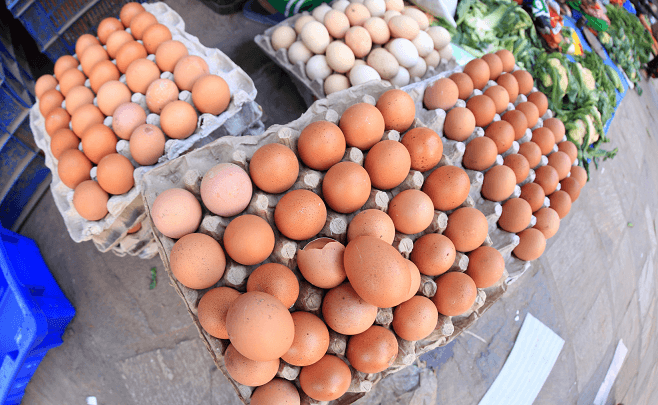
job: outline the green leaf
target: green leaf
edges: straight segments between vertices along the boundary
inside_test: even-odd
[[[157,271],[156,267],[154,267],[150,269],[151,275],[151,282],[149,286],[149,289],[152,290],[156,287],[157,283]]]

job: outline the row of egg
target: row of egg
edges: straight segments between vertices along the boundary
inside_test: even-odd
[[[271,37],[273,50],[286,49],[288,60],[293,64],[304,63],[307,77],[311,80],[323,80],[325,95],[373,80],[388,80],[396,86],[406,86],[414,78],[421,78],[430,67],[436,68],[441,60],[449,60],[453,57],[449,32],[441,26],[431,26],[427,14],[414,7],[405,7],[402,0],[374,0],[358,1],[338,0],[330,6],[323,4],[314,9],[312,15],[303,15],[295,21],[294,27],[283,25],[274,30]]]
[[[87,220],[100,220],[106,215],[109,196],[127,193],[134,185],[132,161],[116,151],[119,139],[128,141],[131,158],[140,166],[154,165],[163,154],[167,137],[174,139],[186,139],[196,130],[198,113],[220,115],[230,104],[230,91],[227,83],[219,76],[209,74],[209,66],[200,56],[189,55],[186,45],[173,39],[171,32],[140,4],[132,2],[122,8],[119,20],[112,17],[104,19],[98,26],[98,38],[86,33],[76,41],[76,57],[69,55],[61,56],[55,63],[54,75],[44,75],[38,79],[35,88],[40,110],[45,119],[45,129],[51,140],[51,152],[58,161],[58,175],[66,186],[75,190],[73,204],[80,215]],[[146,108],[132,101],[134,92],[143,95]],[[97,164],[97,182],[91,179],[91,169]],[[112,117],[111,127],[104,124],[107,115]],[[147,112],[160,115],[150,119],[147,125]],[[120,78],[125,73],[125,85]]]

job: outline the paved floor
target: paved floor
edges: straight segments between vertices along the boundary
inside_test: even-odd
[[[554,238],[550,240],[545,254],[474,327],[449,346],[426,356],[415,365],[377,385],[362,404],[476,404],[499,373],[513,345],[525,315],[531,313],[565,339],[564,348],[536,404],[590,404],[602,382],[619,339],[623,339],[629,354],[609,397],[608,404],[658,404],[658,334],[656,330],[656,218],[658,214],[658,94],[650,84],[644,83],[643,97],[631,92],[622,103],[611,129],[612,147],[620,147],[619,155],[595,173]],[[64,345],[49,352],[28,387],[23,403],[39,405],[84,404],[87,396],[96,396],[99,404],[240,404],[231,387],[209,358],[179,297],[168,283],[159,258],[148,261],[99,253],[90,242],[78,244],[71,241],[49,193],[45,194],[20,232],[36,240],[53,274],[78,312],[64,336]],[[251,39],[267,27],[247,20],[240,15],[222,16],[213,13],[197,0],[167,0],[168,4],[185,18],[188,32],[198,36],[203,44],[223,50],[253,78],[259,91],[257,100],[263,107],[265,124],[284,123],[298,117],[305,109],[290,79],[259,50]],[[157,267],[159,280],[156,289],[149,290],[151,267]]]

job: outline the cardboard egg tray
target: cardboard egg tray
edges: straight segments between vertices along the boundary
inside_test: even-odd
[[[157,195],[170,188],[185,188],[199,198],[200,182],[207,170],[220,163],[234,163],[248,171],[250,157],[260,147],[269,143],[281,143],[296,151],[296,143],[301,132],[308,124],[320,120],[325,120],[338,124],[341,114],[350,106],[360,102],[375,104],[380,95],[393,87],[387,82],[372,82],[336,93],[316,102],[298,119],[286,125],[274,125],[259,136],[225,137],[156,168],[143,176],[142,191],[149,221],[152,225],[151,208]],[[338,405],[353,403],[364,395],[381,379],[414,363],[419,356],[437,347],[446,345],[474,323],[507,289],[509,276],[506,270],[500,280],[490,288],[478,290],[477,298],[472,308],[462,315],[453,317],[441,315],[434,331],[429,337],[420,341],[412,342],[398,338],[399,352],[393,365],[382,373],[366,374],[352,369],[352,382],[347,394],[330,404]],[[306,282],[296,268],[295,255],[309,241],[292,241],[277,233],[272,213],[281,195],[272,195],[256,190],[245,213],[258,215],[270,223],[277,237],[273,253],[266,261],[281,263],[292,269],[300,280],[300,295],[293,309],[311,312],[321,317],[321,304],[324,291]],[[183,300],[206,346],[217,366],[223,371],[244,403],[248,404],[253,388],[241,385],[230,378],[223,363],[223,354],[230,341],[217,339],[206,333],[200,325],[197,316],[197,304],[206,290],[190,290],[175,279],[169,264],[169,256],[175,241],[163,235],[153,227],[160,254],[172,284]],[[517,235],[497,231],[496,224],[502,209],[500,204],[485,201],[480,194],[483,177],[481,172],[466,170],[471,180],[471,189],[468,197],[462,206],[476,207],[484,213],[489,223],[489,234],[483,244],[494,247],[502,253],[507,265],[513,264],[512,250],[520,243]],[[391,197],[409,188],[420,189],[424,180],[431,172],[421,173],[412,170],[401,185],[390,191],[372,190],[370,197],[362,209],[376,208],[386,212]],[[435,211],[434,221],[424,232],[414,235],[396,234],[393,246],[408,259],[415,240],[422,235],[435,232],[442,233],[446,228],[450,212]],[[258,266],[245,266],[235,263],[227,256],[227,266],[223,276],[216,286],[226,285],[244,292],[248,275]],[[346,215],[333,212],[328,208],[327,222],[318,237],[331,237],[345,245],[347,226],[355,213]],[[232,219],[216,216],[204,209],[204,216],[197,232],[206,233],[221,242],[225,228]],[[321,195],[321,183],[324,173],[301,166],[298,179],[292,189],[308,189]],[[437,167],[452,164],[460,166],[465,147],[463,143],[444,139],[444,155]],[[344,359],[348,337],[331,331],[329,352]],[[281,361],[278,376],[294,382],[301,369]],[[422,275],[419,291],[423,296],[432,297],[437,291],[433,278]],[[425,124],[418,109],[412,128],[429,126],[442,136],[443,120],[433,120],[431,126]],[[389,327],[393,319],[393,309],[379,309],[375,324]],[[365,154],[356,148],[347,148],[343,160],[363,164]],[[458,252],[454,263],[449,271],[466,271],[469,257]],[[400,140],[400,134],[396,131],[385,131],[383,139]],[[416,102],[422,102],[422,94],[410,88],[409,93]],[[302,394],[302,404],[319,403]]]
[[[165,3],[144,4],[145,9],[155,15],[159,23],[166,25],[172,33],[172,38],[185,44],[190,54],[202,57],[208,64],[210,73],[223,77],[231,90],[231,101],[226,111],[217,116],[209,114],[199,114],[196,132],[184,140],[168,139],[165,145],[165,151],[155,166],[140,166],[131,158],[128,141],[120,140],[117,144],[117,152],[129,158],[135,167],[134,175],[135,185],[130,191],[122,195],[110,196],[107,216],[100,221],[88,221],[81,217],[72,205],[73,190],[62,183],[57,172],[58,162],[51,153],[49,136],[45,130],[45,120],[39,110],[39,101],[32,107],[30,113],[30,124],[37,146],[44,151],[46,164],[52,173],[51,191],[71,237],[76,242],[92,240],[100,252],[112,251],[120,255],[129,254],[145,258],[154,257],[157,250],[154,244],[145,247],[154,240],[150,233],[141,231],[129,236],[126,231],[146,218],[140,192],[140,181],[142,176],[151,169],[188,151],[206,144],[219,137],[226,136],[239,136],[244,133],[257,134],[265,130],[261,122],[262,110],[255,100],[257,91],[252,80],[246,73],[221,51],[203,46],[197,38],[185,32],[185,24],[182,18]],[[143,107],[147,114],[147,123],[159,126],[159,115],[148,112],[144,94],[134,93],[131,100]],[[192,104],[190,91],[182,91],[179,98]],[[172,72],[163,72],[161,78],[172,78]],[[112,117],[106,117],[104,124],[111,127]],[[90,174],[95,179],[95,167]],[[125,74],[120,79],[125,85]],[[154,55],[148,55],[149,59],[154,60]],[[87,79],[86,86],[91,87]]]

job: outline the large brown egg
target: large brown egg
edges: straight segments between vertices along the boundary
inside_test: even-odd
[[[70,89],[65,99],[65,101],[67,112],[72,115],[81,106],[93,103],[94,95],[92,91],[88,88],[81,85],[79,85]]]
[[[514,130],[514,140],[518,140],[522,138],[528,128],[528,120],[523,112],[518,110],[510,110],[501,117],[503,121],[505,121],[511,124]]]
[[[512,198],[504,203],[502,209],[502,213],[498,221],[498,225],[507,232],[514,233],[519,232],[528,227],[531,221],[532,213],[530,205],[526,200],[519,198]]]
[[[85,75],[89,76],[94,66],[98,63],[104,60],[109,60],[109,56],[105,50],[101,45],[92,45],[85,49],[84,53],[80,57],[80,63],[82,67],[83,71]]]
[[[546,239],[553,237],[559,229],[560,222],[560,218],[558,214],[555,210],[551,208],[546,207],[540,209],[534,213],[537,222],[533,228],[540,230],[544,235]]]
[[[515,103],[518,97],[519,93],[519,86],[518,82],[514,76],[514,75],[507,73],[500,75],[497,80],[497,84],[503,87],[508,91],[509,97],[510,102]]]
[[[165,25],[157,23],[150,26],[143,32],[142,40],[144,45],[146,49],[149,54],[155,54],[159,45],[163,43],[172,39],[172,35],[170,30]]]
[[[192,99],[195,106],[201,113],[206,113],[214,115],[218,115],[224,112],[228,107],[230,103],[231,97],[229,86],[223,78],[219,76],[208,74],[197,79],[192,88]]]
[[[306,245],[303,250],[297,250],[297,264],[300,272],[308,282],[317,287],[328,289],[333,288],[339,285],[345,280],[346,276],[344,265],[344,254],[345,246],[335,240],[328,238],[319,238]]]
[[[434,216],[434,205],[432,199],[422,191],[413,189],[409,189],[401,192],[394,197],[390,202],[388,208],[388,214],[394,222],[396,230],[402,233],[409,234],[414,234],[424,231],[431,223]]]
[[[405,259],[410,275],[410,288],[404,301],[407,301],[417,294],[420,288],[421,280],[421,276],[420,272],[415,264],[409,260]]]
[[[302,131],[298,140],[297,147],[298,153],[302,161],[309,167],[316,170],[326,170],[339,162],[344,155],[346,147],[346,142],[343,133],[339,127],[332,123],[327,121],[317,121],[308,125]]]
[[[439,109],[448,110],[454,106],[459,98],[459,88],[455,82],[449,78],[441,78],[426,88],[423,99],[424,106],[429,110]]]
[[[274,216],[275,222],[278,229],[284,236],[294,240],[306,240],[318,234],[322,229],[326,221],[327,213],[326,206],[320,197],[311,191],[299,189],[291,191],[284,195],[276,206]]]
[[[275,238],[274,233],[270,225],[263,219],[254,215],[241,215],[232,220],[226,228],[223,239],[226,252],[232,259],[241,264],[246,265],[252,265],[260,263],[270,256],[274,248]]]
[[[68,112],[64,109],[60,107],[56,107],[49,112],[45,117],[45,128],[48,135],[52,137],[56,131],[62,128],[69,129],[69,124],[71,117]]]
[[[409,153],[411,161],[410,165],[411,169],[423,172],[430,170],[440,162],[443,152],[443,144],[440,136],[434,131],[428,128],[418,127],[407,132],[402,139],[401,142],[406,148]]]
[[[482,196],[489,200],[498,202],[507,199],[514,191],[516,184],[516,176],[514,171],[510,167],[503,165],[493,167],[485,173],[482,188]]]
[[[155,54],[156,58],[156,63],[161,70],[173,73],[176,65],[180,59],[189,55],[187,48],[182,42],[175,40],[171,40],[160,44]]]
[[[345,335],[353,335],[361,333],[368,329],[374,322],[378,311],[376,306],[369,303],[362,299],[356,292],[350,283],[343,283],[327,292],[322,303],[322,312],[323,318],[326,323],[332,330]]]
[[[80,59],[85,50],[90,47],[94,45],[100,45],[100,43],[96,37],[90,34],[82,34],[76,41],[75,48],[76,55]]]
[[[403,91],[398,89],[392,89],[381,95],[377,102],[376,106],[383,116],[385,124],[385,130],[395,130],[402,133],[410,127],[415,117],[415,107],[414,102],[410,95]]]
[[[549,207],[555,210],[558,214],[561,220],[569,213],[571,208],[572,202],[570,195],[566,191],[558,190],[549,195],[550,204]]]
[[[520,259],[526,261],[532,261],[538,259],[544,252],[546,245],[546,239],[541,231],[533,228],[529,228],[519,233],[520,241],[519,245],[513,250],[514,255]]]
[[[204,330],[212,336],[221,339],[229,339],[226,329],[226,315],[232,303],[241,294],[233,288],[225,287],[218,287],[207,291],[202,297],[198,305],[198,316],[199,322]]]
[[[333,210],[342,213],[351,213],[362,207],[366,202],[370,195],[371,187],[371,181],[367,171],[361,166],[352,162],[340,162],[329,169],[324,178],[322,184],[322,193],[325,201]],[[400,144],[403,149],[405,148]]]
[[[91,88],[97,94],[102,85],[109,81],[118,81],[120,77],[120,74],[115,64],[108,60],[104,60],[96,64],[90,73],[89,79]]]
[[[514,172],[517,184],[521,183],[527,178],[529,173],[530,167],[527,160],[523,155],[519,154],[510,154],[504,158],[504,165],[510,167]]]
[[[437,326],[438,318],[438,313],[435,305],[430,299],[423,296],[415,296],[407,301],[399,305],[394,311],[392,326],[396,334],[403,339],[410,341],[416,341],[424,339],[430,335]]]
[[[150,84],[146,92],[146,103],[149,111],[156,114],[160,114],[163,108],[168,104],[179,99],[179,91],[174,82],[168,79],[157,79]]]
[[[364,151],[369,149],[382,139],[385,127],[384,119],[380,111],[374,106],[367,103],[359,103],[351,106],[344,112],[340,119],[339,126],[344,135],[347,145],[352,146]]]
[[[108,127],[102,124],[94,124],[87,129],[83,135],[82,140],[82,146],[84,154],[94,163],[98,164],[103,157],[116,152],[117,139],[113,131]]]
[[[473,114],[475,118],[475,125],[481,127],[485,127],[491,123],[496,113],[496,108],[495,104],[491,98],[485,95],[477,95],[470,98],[467,102],[466,106]]]
[[[488,137],[476,137],[466,145],[466,147],[462,162],[464,167],[468,169],[482,171],[486,170],[495,163],[498,154],[496,143]]]
[[[569,177],[564,179],[560,182],[561,186],[561,190],[567,192],[571,199],[574,203],[578,198],[580,194],[582,187],[578,180],[573,178]]]
[[[250,399],[250,405],[257,405],[280,404],[283,405],[300,405],[300,396],[294,384],[289,381],[280,378],[276,378],[266,384],[257,388],[253,393]]]
[[[111,34],[110,35],[107,40],[106,47],[107,52],[111,59],[115,59],[119,51],[122,46],[129,42],[135,41],[131,34],[125,31],[121,30],[122,31],[116,31]]]
[[[513,54],[509,50],[505,49],[501,49],[495,53],[501,59],[503,66],[503,72],[511,72],[514,68],[515,62],[515,58]]]
[[[474,114],[469,109],[462,107],[455,107],[447,113],[444,123],[443,132],[446,138],[457,141],[464,141],[475,131],[476,121]]]
[[[543,206],[545,197],[546,196],[543,188],[539,184],[535,183],[527,183],[521,187],[521,193],[520,198],[526,200],[530,205],[532,212],[536,212],[538,210]]]
[[[116,80],[112,80],[105,83],[101,86],[97,94],[97,99],[98,107],[102,113],[108,116],[112,116],[116,108],[122,104],[130,102],[132,94],[126,85]]]
[[[530,102],[522,102],[516,106],[516,110],[523,112],[526,117],[528,126],[529,128],[533,128],[537,124],[539,116],[539,111],[535,104]]]
[[[360,236],[370,236],[377,237],[392,245],[395,234],[395,227],[393,221],[385,212],[374,209],[370,209],[359,212],[352,220],[349,225],[347,234],[348,242]]]
[[[293,342],[295,333],[293,320],[287,308],[276,298],[263,292],[254,291],[245,293],[235,299],[228,312],[226,325],[228,334],[231,342],[239,352],[248,358],[257,361],[273,361],[286,354]]]
[[[146,11],[140,13],[133,16],[130,23],[131,34],[133,35],[135,39],[140,40],[143,38],[144,33],[150,26],[158,24],[156,17],[152,14]]]
[[[147,59],[136,59],[128,67],[126,71],[126,82],[131,91],[138,93],[145,94],[150,84],[154,81],[160,78],[160,71],[154,62]]]
[[[309,366],[303,367],[299,375],[299,382],[302,390],[311,398],[318,401],[331,401],[339,398],[348,391],[351,381],[351,373],[350,369],[344,361],[333,355],[326,354],[321,360]]]
[[[449,215],[447,227],[443,234],[449,238],[453,243],[457,251],[462,252],[469,252],[482,245],[488,233],[488,224],[485,216],[479,210],[469,207],[464,207],[456,210]]]
[[[82,182],[75,188],[73,198],[73,206],[80,216],[89,221],[96,221],[102,219],[108,213],[107,204],[109,197],[107,193],[93,180],[86,180]]]
[[[52,136],[50,144],[51,151],[55,159],[59,159],[59,158],[64,151],[70,149],[77,149],[80,142],[80,140],[72,131],[67,128],[61,128],[54,132]]]
[[[224,355],[224,364],[229,375],[238,383],[248,386],[261,386],[271,381],[276,375],[278,371],[280,363],[280,359],[275,359],[268,361],[254,361],[244,356],[230,343]]]
[[[61,107],[64,97],[59,91],[53,88],[44,92],[41,96],[39,103],[39,109],[42,115],[46,116],[53,110],[57,108]]]
[[[534,182],[540,185],[544,190],[546,195],[549,195],[555,191],[559,182],[559,177],[557,171],[551,166],[543,166],[535,169],[536,177]]]
[[[448,316],[457,316],[462,314],[471,308],[474,303],[477,296],[477,288],[474,281],[466,274],[459,272],[449,272],[441,276],[436,279],[437,291],[432,299],[439,313]]]
[[[550,118],[543,121],[543,126],[551,130],[555,137],[555,143],[559,143],[563,141],[565,134],[565,128],[564,124],[560,119],[556,118]]]
[[[99,161],[97,169],[97,179],[100,186],[107,192],[114,195],[120,195],[126,193],[132,189],[134,185],[134,181],[133,176],[134,168],[129,159],[124,156],[117,153],[113,153],[105,156]]]
[[[281,193],[289,189],[295,182],[299,173],[299,164],[296,156],[291,149],[281,144],[275,143],[262,146],[255,152],[250,161],[249,170],[251,178],[256,186],[262,190],[269,193],[276,194]]]
[[[73,88],[77,86],[84,86],[86,79],[84,73],[77,69],[70,69],[61,74],[59,81],[60,91],[65,98],[69,91]]]
[[[82,137],[84,133],[91,125],[103,123],[105,117],[98,107],[97,107],[92,104],[80,106],[71,117],[71,127],[73,131],[78,137]]]
[[[449,78],[457,85],[459,92],[459,96],[458,94],[459,99],[465,100],[469,98],[473,92],[474,88],[473,82],[469,75],[465,73],[458,72],[452,74]]]
[[[558,173],[559,180],[563,180],[569,175],[571,168],[571,160],[569,156],[564,152],[558,151],[548,156],[548,165],[554,167]]]
[[[208,65],[204,59],[195,55],[189,55],[181,58],[176,64],[174,71],[174,81],[180,90],[185,90],[192,91],[195,82],[203,76],[209,74],[209,69]]]
[[[493,53],[489,53],[482,56],[482,60],[484,60],[488,64],[490,72],[490,80],[496,80],[500,75],[503,71],[503,64],[502,60],[498,55]]]
[[[197,114],[193,107],[185,101],[180,100],[176,100],[165,105],[160,115],[160,125],[164,133],[168,136],[175,139],[185,139],[194,133],[197,127]]]
[[[59,77],[66,71],[73,68],[77,68],[79,65],[79,61],[74,57],[70,55],[64,55],[59,57],[54,66],[54,73],[56,77]],[[37,89],[35,85],[35,92],[37,93],[37,97],[40,97],[38,92],[36,92]],[[53,75],[45,75],[41,77],[44,77],[51,76]],[[48,79],[43,79],[51,82],[53,80]],[[55,86],[49,88],[55,88],[57,82],[55,82]],[[37,80],[38,85],[39,80]]]
[[[325,354],[329,346],[330,336],[327,327],[323,321],[315,315],[307,312],[300,311],[292,312],[292,317],[294,324],[294,337],[293,342],[290,348],[282,357],[284,361],[295,366],[307,366],[315,363],[321,359]]]
[[[470,180],[467,173],[461,168],[454,166],[447,165],[438,168],[431,173],[424,182],[422,189],[430,198],[436,210],[446,211],[454,209],[461,205],[466,199],[470,190]]]
[[[203,289],[208,288],[216,284],[221,278],[224,273],[226,262],[224,253],[218,242],[210,236],[199,233],[190,233],[179,239],[174,245],[170,254],[170,263],[171,271],[179,282],[189,288],[196,289]]]
[[[508,108],[509,102],[509,94],[505,88],[498,85],[489,87],[484,93],[484,95],[490,97],[494,102],[497,114],[501,114]]]
[[[468,74],[471,78],[475,89],[482,90],[489,80],[491,76],[489,66],[487,62],[481,59],[473,59],[472,61],[468,62],[464,68],[464,73]]]
[[[531,141],[520,144],[519,151],[518,153],[524,156],[528,162],[530,168],[535,168],[540,164],[541,160],[541,156],[542,156],[540,147],[535,143]]]
[[[468,267],[465,273],[473,279],[477,288],[487,288],[497,283],[503,275],[505,268],[505,260],[499,251],[492,247],[482,246],[468,254],[469,260]]]
[[[579,166],[572,166],[570,170],[570,177],[571,177],[575,179],[580,183],[581,187],[584,187],[588,180],[588,176],[586,171],[583,167]]]
[[[287,267],[281,264],[275,263],[266,263],[255,269],[250,275],[247,282],[247,291],[258,291],[266,293],[273,296],[281,301],[287,309],[293,306],[299,295],[299,283],[293,272]]]
[[[570,141],[564,141],[559,143],[558,144],[558,151],[561,151],[565,153],[569,156],[572,163],[575,162],[578,157],[578,149],[575,145],[575,144]]]
[[[58,80],[52,75],[43,75],[36,80],[35,87],[35,92],[37,99],[40,99],[41,97],[46,91],[55,89],[58,84]],[[76,62],[77,64],[77,59]]]
[[[133,17],[141,12],[145,11],[144,7],[140,3],[136,2],[129,2],[124,5],[121,9],[120,14],[120,19],[122,23],[125,28],[129,28]]]
[[[445,273],[453,265],[456,255],[455,247],[452,241],[447,237],[443,235],[434,233],[430,233],[421,237],[414,242],[413,249],[410,256],[410,260],[416,265],[420,273],[429,276],[436,276]]]
[[[165,136],[159,128],[150,124],[143,124],[135,129],[132,134],[130,140],[130,150],[132,158],[139,164],[143,166],[148,166],[157,163],[158,159],[163,155],[165,146]]]
[[[65,150],[60,154],[57,168],[58,176],[67,187],[74,189],[83,181],[91,179],[90,172],[92,168],[92,164],[84,154],[76,148],[77,149],[69,149]]]
[[[238,214],[244,210],[248,205],[251,199],[252,193],[252,185],[249,176],[243,169],[236,165],[231,163],[220,163],[207,171],[202,180],[200,188],[200,195],[205,206],[213,213],[225,217],[230,217]]]
[[[527,100],[533,103],[538,107],[539,117],[542,117],[546,112],[548,108],[548,100],[545,94],[539,91],[532,93],[528,95]]]
[[[532,76],[528,71],[524,70],[518,70],[511,73],[516,79],[518,83],[519,89],[519,93],[526,95],[532,91],[534,84],[534,80]]]
[[[378,373],[386,369],[392,365],[396,358],[398,353],[398,345],[396,337],[390,330],[378,325],[373,325],[369,329],[362,333],[351,337],[347,345],[346,356],[353,368],[364,373]]]
[[[128,68],[132,62],[138,59],[142,59],[147,57],[147,53],[146,50],[142,44],[136,41],[130,41],[123,44],[116,54],[116,64],[118,68],[121,73],[126,73]]]
[[[379,142],[372,147],[366,156],[365,160],[364,167],[367,172],[373,187],[382,190],[388,190],[396,187],[403,182],[409,173],[411,166],[411,157],[406,147],[400,142],[393,140],[385,140]]]
[[[173,188],[164,191],[157,196],[153,203],[151,211],[151,216],[154,224],[158,231],[167,236],[173,239],[178,239],[195,231],[201,222],[202,214],[201,205],[193,194],[186,190],[177,188]]]
[[[361,236],[348,243],[344,255],[344,264],[347,277],[356,292],[367,302],[381,308],[389,308],[397,305],[404,301],[409,290],[411,280],[409,270],[404,259],[396,249],[389,244],[376,237],[368,236]]]
[[[146,124],[146,113],[142,107],[135,103],[126,103],[117,107],[114,113],[112,123],[112,128],[117,136],[122,139],[129,140],[134,130],[141,125]]]
[[[109,17],[102,20],[98,25],[97,34],[101,44],[106,44],[108,37],[114,32],[118,30],[123,30],[124,28],[122,23],[117,19],[113,17]]]
[[[540,148],[542,155],[548,155],[553,149],[555,145],[554,136],[551,130],[544,127],[540,127],[533,130],[532,135],[532,141],[537,144]]]
[[[502,154],[508,150],[512,145],[514,141],[515,135],[513,126],[508,122],[504,120],[500,120],[491,123],[485,130],[485,137],[489,138],[495,142],[498,154]]]

